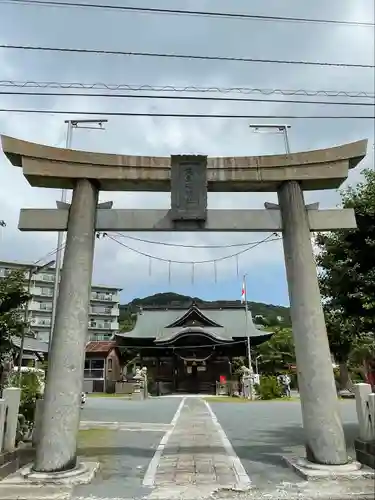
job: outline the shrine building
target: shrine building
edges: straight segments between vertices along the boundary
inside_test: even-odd
[[[117,334],[116,340],[120,350],[138,354],[136,365],[147,367],[149,380],[158,387],[157,393],[164,394],[177,392],[190,393],[215,393],[217,382],[233,379],[231,361],[233,357],[247,356],[247,331],[249,332],[251,348],[264,342],[272,336],[272,332],[261,330],[254,325],[250,312],[248,312],[248,322],[246,326],[246,315],[244,307],[238,305],[215,308],[209,305],[199,307],[194,303],[187,307],[171,307],[167,309],[158,307],[146,307],[139,312],[135,326],[130,332]]]

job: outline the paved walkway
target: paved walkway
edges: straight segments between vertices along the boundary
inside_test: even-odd
[[[189,398],[183,400],[176,414],[174,425],[170,432],[165,435],[146,474],[144,484],[156,487],[149,498],[194,498],[205,497],[209,494],[222,489],[245,490],[250,486],[250,481],[243,467],[211,409],[204,400],[197,398]]]

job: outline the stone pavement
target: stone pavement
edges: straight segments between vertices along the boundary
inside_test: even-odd
[[[198,498],[202,494],[207,495],[221,489],[238,490],[246,490],[250,485],[250,481],[219,423],[206,402],[199,398],[190,398],[183,401],[175,426],[162,445],[160,460],[154,473],[153,484],[155,488],[149,499],[160,498],[190,498]],[[146,473],[146,483],[148,478]]]

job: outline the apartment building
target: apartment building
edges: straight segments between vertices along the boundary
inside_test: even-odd
[[[97,285],[92,285],[90,311],[88,325],[88,341],[100,341],[111,340],[115,334],[119,332],[119,314],[120,288]],[[48,342],[51,329],[55,274],[55,268],[43,268],[39,273],[35,273],[32,277],[30,292],[32,297],[29,303],[29,316],[31,331],[34,337],[43,342]],[[5,277],[14,269],[25,269],[25,285],[26,287],[27,270],[33,267],[33,264],[0,261],[0,278]]]

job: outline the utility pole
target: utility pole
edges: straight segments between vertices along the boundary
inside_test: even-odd
[[[23,321],[21,337],[19,354],[18,371],[17,377],[19,387],[21,384],[21,372],[25,338],[26,334],[29,330],[28,318],[29,308],[29,298],[25,304],[24,315],[24,321]],[[30,295],[31,285],[32,281],[32,277],[39,272],[55,264],[55,259],[42,266],[35,265],[28,267],[27,284],[27,294]]]
[[[249,396],[250,400],[254,400],[254,389],[253,370],[252,366],[251,345],[250,339],[249,322],[249,313],[247,299],[247,291],[246,278],[247,274],[243,275],[242,295],[242,299],[245,305],[245,323],[247,342],[247,355],[248,359],[249,377]]]
[[[50,346],[55,322],[57,301],[59,289],[60,274],[62,262],[64,234],[63,232],[59,232],[57,241],[56,260],[54,290],[52,312],[51,323],[51,327],[49,335],[49,348]],[[82,129],[105,130],[103,124],[109,121],[106,119],[80,119],[78,120],[64,120],[67,125],[66,142],[66,149],[71,149],[73,134],[73,129]],[[68,190],[62,188],[61,197],[61,202],[66,203]]]
[[[265,133],[271,133],[282,134],[284,139],[284,143],[285,149],[286,154],[290,154],[290,145],[288,135],[288,131],[291,127],[291,125],[285,124],[250,124],[249,126],[254,132]],[[251,364],[251,360],[250,341],[249,333],[247,333],[248,351],[248,357],[249,367],[251,371],[251,375],[250,396],[252,400],[253,384],[253,372]],[[244,277],[245,295],[246,326],[248,330],[248,313],[246,293],[245,275]],[[258,360],[259,356],[255,359],[256,367],[256,375],[258,375]]]

